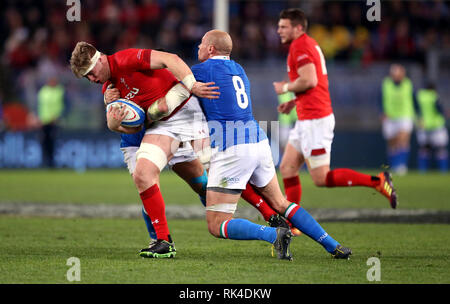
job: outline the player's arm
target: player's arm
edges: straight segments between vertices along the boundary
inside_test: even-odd
[[[160,69],[167,68],[176,78],[180,79],[187,88],[195,95],[199,97],[207,98],[212,99],[217,99],[219,94],[221,93],[216,90],[220,89],[216,86],[213,86],[214,82],[203,83],[196,80],[190,68],[180,57],[175,54],[153,50],[150,57],[150,69]]]
[[[297,69],[297,74],[300,76],[292,82],[275,82],[273,83],[275,90],[277,94],[282,94],[288,92],[288,91],[296,93],[301,93],[306,91],[317,86],[318,82],[316,70],[314,63],[308,63],[303,65]]]

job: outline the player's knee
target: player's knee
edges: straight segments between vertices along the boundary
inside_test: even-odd
[[[286,162],[282,162],[280,165],[279,170],[280,168],[280,172],[283,177],[292,176],[296,174],[297,174],[298,171],[296,167]]]
[[[326,179],[327,181],[327,173],[329,172],[319,172],[315,174],[311,174],[311,177],[315,186],[320,187],[325,187],[327,184]]]
[[[313,183],[314,181],[315,186],[320,187],[325,187],[326,185],[326,178],[320,177],[315,177],[317,178],[313,178]]]
[[[151,173],[143,171],[138,168],[133,172],[132,178],[136,186],[139,190],[144,190],[153,185],[157,183],[157,177],[153,176]]]

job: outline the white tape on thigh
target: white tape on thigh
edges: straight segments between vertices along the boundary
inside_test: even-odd
[[[158,146],[153,144],[143,143],[142,143],[136,154],[136,159],[139,160],[140,158],[144,158],[150,161],[156,165],[159,169],[161,172],[163,168],[164,168],[168,161],[165,152]]]
[[[196,153],[200,162],[205,166],[205,165],[209,165],[209,164],[211,157],[212,151],[210,146],[206,146],[208,147],[205,147],[201,150],[197,152]]]
[[[174,110],[183,102],[190,97],[190,92],[180,83],[178,83],[169,90],[165,96],[166,101],[168,108],[168,113],[170,114]]]
[[[312,156],[306,159],[310,162],[309,163],[311,168],[312,169],[325,165],[329,165],[330,163],[330,153],[326,153],[318,156]]]
[[[218,212],[229,213],[234,214],[237,208],[237,203],[235,204],[229,204],[223,203],[225,204],[216,204],[208,206],[206,208],[207,211],[213,211]]]

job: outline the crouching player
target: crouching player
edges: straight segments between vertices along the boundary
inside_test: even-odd
[[[206,216],[210,233],[216,237],[238,240],[262,240],[273,244],[279,259],[292,260],[289,248],[292,234],[289,228],[276,228],[259,225],[244,219],[233,218],[241,193],[248,181],[255,186],[264,197],[270,198],[270,203],[275,210],[286,217],[294,226],[320,244],[336,258],[348,258],[352,251],[342,246],[336,241],[301,207],[294,203],[289,203],[284,197],[279,186],[272,158],[271,149],[266,135],[259,127],[252,115],[250,93],[250,84],[243,68],[229,57],[232,49],[232,40],[228,33],[216,30],[207,32],[203,37],[198,52],[199,64],[191,68],[196,78],[202,81],[214,81],[220,88],[220,97],[214,101],[204,98],[199,98],[210,129],[212,146],[214,151],[211,157],[207,188],[207,212]]]

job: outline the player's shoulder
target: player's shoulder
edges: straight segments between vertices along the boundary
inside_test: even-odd
[[[316,45],[318,45],[316,41],[311,37],[305,33],[306,34],[304,34],[293,41],[292,40],[291,46],[291,50],[306,50],[311,48],[315,48]]]
[[[132,58],[137,60],[141,60],[148,56],[147,55],[153,50],[151,49],[127,48],[129,49],[124,49],[116,52],[111,55],[114,59],[118,61],[125,60]]]

